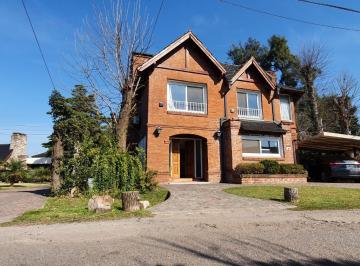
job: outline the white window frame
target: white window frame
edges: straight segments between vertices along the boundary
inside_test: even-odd
[[[243,157],[250,157],[269,158],[281,158],[283,155],[283,146],[282,137],[278,137],[263,135],[242,135],[241,138],[241,140],[258,140],[260,143],[260,153],[242,153]],[[278,145],[278,150],[280,151],[276,154],[262,153],[261,142],[263,140],[277,141]]]
[[[207,108],[208,110],[207,101],[207,88],[206,84],[185,82],[179,81],[169,80],[167,84],[167,110],[173,112],[180,112],[206,114],[207,114]],[[188,103],[187,99],[188,87],[190,86],[195,87],[202,88],[203,92],[203,97],[204,111],[200,111],[188,110]],[[168,107],[172,105],[170,105],[171,100],[170,97],[170,85],[173,84],[177,84],[182,85],[186,87],[185,92],[185,105],[186,109],[179,109],[172,108]]]
[[[240,89],[238,89],[237,92],[237,107],[239,111],[239,108],[243,108],[238,105],[239,103],[238,98],[240,93],[242,93],[246,95],[246,103],[247,107],[245,108],[249,109],[249,94],[253,94],[257,96],[257,103],[258,107],[257,110],[259,110],[260,115],[257,117],[248,116],[244,116],[238,115],[240,119],[241,118],[247,120],[262,120],[263,114],[261,100],[261,93],[256,91],[252,91]]]
[[[280,94],[279,98],[280,106],[280,111],[281,121],[286,121],[291,122],[292,120],[292,108],[290,96],[286,94]],[[283,116],[281,106],[281,97],[286,97],[288,99],[289,107],[289,118],[291,119],[283,119]]]

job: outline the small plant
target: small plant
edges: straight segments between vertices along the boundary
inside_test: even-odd
[[[260,162],[264,167],[264,173],[267,174],[279,174],[280,172],[280,165],[277,161],[271,160],[263,160]]]
[[[147,170],[140,179],[139,184],[139,190],[142,192],[153,191],[158,185],[158,183],[154,180],[157,174],[157,172],[152,170]]]
[[[5,172],[3,173],[4,177],[4,180],[12,186],[16,183],[24,181],[24,180],[26,177],[27,173],[24,166],[23,162],[22,162],[18,160],[11,160],[10,162],[5,165]]]
[[[280,173],[283,174],[305,174],[307,172],[304,168],[303,165],[299,164],[281,164],[280,167]]]
[[[262,174],[264,171],[264,165],[260,163],[241,163],[237,165],[235,169],[235,175],[236,177],[240,177],[243,174]]]
[[[50,182],[51,180],[51,173],[49,168],[42,167],[38,167],[28,171],[28,173],[26,177],[26,181],[30,183],[39,183]]]

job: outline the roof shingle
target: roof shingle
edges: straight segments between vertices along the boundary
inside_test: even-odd
[[[287,132],[281,126],[281,125],[274,123],[276,122],[256,121],[241,121],[240,127],[240,131],[242,132],[246,132],[251,133],[257,132],[277,134],[284,134]]]
[[[0,144],[0,162],[3,161],[4,161],[8,158],[12,151],[10,148],[10,144]]]

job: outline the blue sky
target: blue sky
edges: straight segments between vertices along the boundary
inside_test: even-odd
[[[330,57],[328,77],[346,70],[356,77],[360,77],[360,32],[334,30],[297,23],[255,13],[232,6],[218,0],[166,0],[153,37],[153,45],[149,52],[154,53],[190,29],[198,36],[219,61],[227,62],[226,53],[231,44],[246,40],[250,36],[264,42],[273,34],[283,35],[288,39],[291,50],[296,53],[306,42],[319,42],[324,44]],[[33,154],[43,151],[41,144],[47,140],[46,136],[50,134],[52,126],[51,119],[46,113],[49,109],[48,98],[51,91],[51,84],[45,70],[20,0],[1,0],[0,6],[0,143],[9,143],[11,131],[27,132],[29,144],[28,153]],[[74,54],[74,34],[83,24],[85,18],[91,20],[94,4],[109,1],[81,0],[64,0],[60,1],[50,0],[25,0],[26,4],[45,54],[57,88],[66,95],[76,82],[69,76],[67,62]],[[307,4],[294,0],[230,0],[243,5],[279,14],[316,22],[360,29],[360,14],[346,12]],[[143,6],[154,19],[162,0],[142,0]],[[360,9],[360,1],[354,0],[343,1],[321,0],[325,2]]]

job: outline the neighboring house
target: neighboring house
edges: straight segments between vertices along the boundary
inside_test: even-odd
[[[30,168],[39,167],[46,167],[51,165],[51,154],[48,152],[45,152],[38,154],[27,158],[26,161],[27,166],[32,167]]]
[[[22,133],[15,132],[11,136],[11,144],[0,144],[0,162],[6,163],[12,160],[18,160],[22,161],[31,167],[38,166],[45,166],[51,164],[51,158],[47,152],[29,157],[28,158],[27,151],[27,135]]]
[[[137,70],[144,87],[139,93],[139,104],[137,116],[133,119],[133,127],[130,133],[129,142],[138,144],[146,150],[148,168],[158,171],[157,181],[162,182],[179,181],[183,179],[208,181],[210,182],[231,181],[233,170],[238,163],[258,161],[264,159],[273,159],[283,163],[295,163],[295,142],[297,138],[294,103],[300,98],[302,92],[296,89],[281,87],[276,84],[276,75],[263,70],[253,58],[241,66],[222,64],[215,58],[192,32],[188,32],[154,56],[143,54],[133,54],[133,68]]]
[[[27,138],[26,134],[16,132],[11,135],[11,143],[9,144],[0,144],[0,162],[8,162],[11,160],[18,160],[25,161],[27,157]]]

